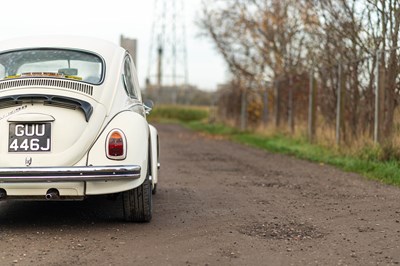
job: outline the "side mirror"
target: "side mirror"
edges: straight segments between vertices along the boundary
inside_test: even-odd
[[[154,102],[151,100],[145,100],[143,104],[146,114],[149,115],[151,111],[154,107]]]

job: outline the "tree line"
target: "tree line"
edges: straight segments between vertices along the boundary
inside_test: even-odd
[[[198,21],[204,35],[211,39],[227,64],[232,77],[232,82],[221,90],[218,105],[220,113],[227,119],[241,123],[242,127],[256,126],[262,123],[274,123],[278,127],[284,126],[286,120],[291,131],[308,119],[312,109],[316,110],[315,120],[325,125],[334,127],[337,122],[338,114],[342,116],[338,125],[341,139],[347,143],[361,136],[379,136],[379,142],[389,142],[395,131],[396,108],[399,104],[399,76],[400,66],[399,55],[400,1],[396,0],[208,0],[204,0],[201,16]],[[310,87],[315,88],[315,104],[310,106]],[[241,117],[244,112],[246,116],[245,123]]]

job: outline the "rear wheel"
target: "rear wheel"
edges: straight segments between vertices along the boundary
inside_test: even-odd
[[[123,198],[123,202],[124,216],[125,220],[131,222],[149,222],[152,217],[152,185],[149,179],[149,175],[147,174],[146,178],[142,185],[136,188],[126,191],[122,193]]]

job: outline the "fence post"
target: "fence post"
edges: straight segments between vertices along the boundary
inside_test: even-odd
[[[308,122],[308,137],[310,142],[314,142],[315,132],[315,97],[314,78],[314,72],[313,68],[310,72],[309,81],[309,103]]]
[[[279,80],[274,82],[275,92],[274,102],[275,122],[275,126],[278,128],[280,125],[280,98],[281,98],[279,86]]]
[[[266,126],[268,122],[269,118],[269,109],[268,111],[269,106],[268,91],[266,87],[265,90],[263,92],[263,120],[264,126]]]
[[[289,82],[288,100],[288,126],[291,134],[295,133],[294,132],[294,120],[293,113],[294,115],[293,108],[293,88],[292,75],[290,75]]]
[[[242,131],[246,130],[247,126],[247,111],[246,113],[247,105],[246,88],[243,88],[241,98],[241,129]]]
[[[374,142],[375,144],[378,143],[379,135],[379,78],[380,70],[379,72],[380,64],[380,51],[378,50],[376,54],[376,80],[375,97],[375,101],[374,120]]]
[[[382,130],[381,126],[383,121],[384,109],[384,102],[385,98],[384,91],[385,75],[383,66],[380,64],[384,61],[385,51],[378,50],[376,56],[376,81],[375,98],[374,131],[374,143],[380,143],[382,139]]]
[[[340,145],[341,137],[341,125],[342,105],[342,101],[341,103],[342,97],[342,67],[341,63],[339,63],[338,68],[338,80],[337,97],[336,116],[336,145],[338,146]]]

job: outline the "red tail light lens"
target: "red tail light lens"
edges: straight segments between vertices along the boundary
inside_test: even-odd
[[[126,158],[126,140],[125,136],[122,131],[118,130],[119,129],[114,129],[108,134],[106,146],[106,151],[108,159],[121,160]]]

